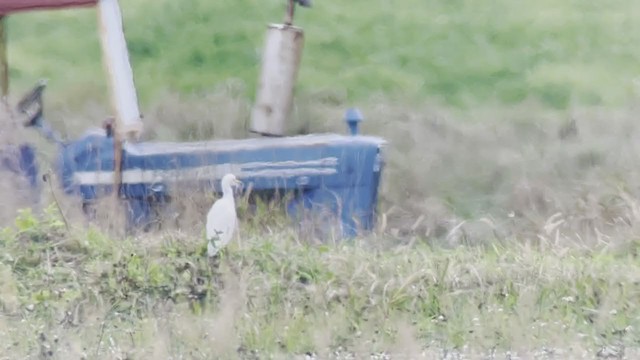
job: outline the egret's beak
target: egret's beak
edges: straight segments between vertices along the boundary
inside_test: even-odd
[[[241,193],[244,187],[244,185],[242,181],[236,179],[234,183],[236,191],[237,194]]]

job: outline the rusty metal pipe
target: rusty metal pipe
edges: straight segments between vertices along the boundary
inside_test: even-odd
[[[285,16],[284,24],[290,26],[292,25],[293,21],[294,14],[295,8],[295,0],[290,0],[288,1],[287,10]]]

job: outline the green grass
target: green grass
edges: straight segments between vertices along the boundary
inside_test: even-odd
[[[564,109],[572,105],[619,105],[628,103],[638,95],[637,68],[640,26],[634,17],[640,10],[636,2],[625,0],[602,1],[587,0],[540,1],[523,3],[510,1],[444,0],[433,1],[409,0],[400,3],[374,0],[369,2],[317,1],[313,9],[298,9],[295,22],[304,28],[306,39],[298,86],[299,95],[330,96],[340,102],[361,101],[377,94],[420,101],[426,99],[455,107],[468,107],[488,102],[511,105],[532,97],[553,108]],[[280,0],[258,1],[181,1],[122,1],[126,32],[137,85],[144,107],[166,91],[182,93],[206,92],[229,81],[241,81],[246,98],[254,96],[266,23],[282,22],[285,2]],[[89,100],[105,101],[105,82],[96,27],[96,12],[92,9],[17,14],[9,19],[11,75],[15,90],[27,88],[39,77],[51,78],[52,96],[70,106],[82,104]]]
[[[333,351],[352,352],[358,359],[380,352],[396,357],[433,358],[446,350],[475,359],[494,351],[510,351],[530,358],[534,353],[574,357],[594,354],[605,346],[632,357],[640,338],[640,321],[637,242],[615,249],[599,247],[588,249],[542,242],[447,249],[419,242],[407,247],[385,248],[380,239],[316,246],[300,243],[295,233],[278,225],[275,235],[258,235],[262,231],[247,220],[242,243],[235,243],[226,250],[219,270],[213,270],[205,259],[205,244],[189,234],[170,232],[149,237],[111,241],[96,229],[66,228],[52,206],[41,219],[22,211],[13,229],[5,229],[0,238],[0,279],[3,331],[0,346],[6,356],[25,358],[151,358],[255,358],[271,357],[302,358],[306,352],[317,354],[322,358],[336,358]]]

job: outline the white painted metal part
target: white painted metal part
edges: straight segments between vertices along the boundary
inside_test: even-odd
[[[291,111],[294,90],[304,42],[304,34],[302,29],[298,27],[279,24],[272,24],[268,26],[262,61],[261,75],[259,81],[255,103],[252,113],[251,126],[251,131],[261,134],[275,136],[284,136],[286,129],[286,123]]]
[[[137,139],[141,134],[143,127],[138,106],[138,101],[124,33],[120,8],[117,0],[99,0],[97,6],[100,30],[100,35],[103,52],[103,58],[109,78],[112,104],[116,113],[117,124],[116,131],[125,134],[131,134]]]
[[[213,179],[217,180],[227,173],[233,173],[240,179],[248,177],[279,178],[285,179],[293,177],[337,174],[338,160],[335,156],[316,160],[300,161],[266,162],[238,163],[230,163],[206,165],[181,169],[156,169],[152,170],[134,169],[123,170],[122,177],[122,184],[132,184],[164,182],[174,182],[194,180]],[[76,185],[107,185],[112,183],[114,172],[109,170],[78,172],[74,173],[74,181]]]

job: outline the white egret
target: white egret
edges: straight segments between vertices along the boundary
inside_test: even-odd
[[[209,258],[215,256],[220,249],[227,245],[233,236],[237,226],[237,219],[235,201],[233,188],[243,185],[233,174],[227,174],[221,179],[221,184],[223,196],[214,202],[207,215],[206,230],[206,236],[208,244],[207,249]]]

